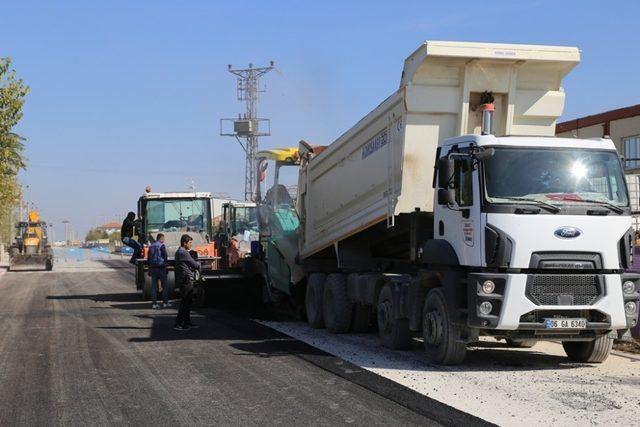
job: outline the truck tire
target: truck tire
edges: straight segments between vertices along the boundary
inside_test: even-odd
[[[423,314],[423,333],[425,352],[428,359],[435,363],[443,365],[450,365],[459,364],[464,361],[466,354],[466,343],[461,340],[461,330],[459,325],[453,323],[449,316],[446,299],[442,289],[436,288],[429,291],[425,299]]]
[[[53,261],[51,259],[47,259],[45,263],[45,267],[46,271],[51,271],[53,268]]]
[[[409,327],[409,319],[405,318],[395,318],[394,311],[391,285],[387,284],[383,286],[378,297],[377,315],[378,333],[381,343],[386,347],[392,349],[400,349],[407,348],[411,342],[411,335]]]
[[[309,325],[313,328],[319,329],[324,327],[323,303],[324,293],[324,289],[326,277],[324,274],[316,273],[310,275],[306,288],[305,301],[305,306],[307,321]]]
[[[607,359],[613,346],[613,339],[609,338],[609,336],[605,334],[600,336],[594,340],[590,341],[566,341],[562,342],[563,347],[568,357],[574,361],[586,363],[600,363]]]
[[[371,307],[367,305],[356,303],[353,309],[353,319],[351,327],[351,331],[355,333],[365,333],[369,331],[369,327],[371,322]]]
[[[330,274],[327,278],[324,288],[323,299],[323,313],[326,329],[333,333],[344,333],[348,332],[351,325],[352,311],[352,305],[348,299],[347,282],[347,277],[343,274]]]
[[[532,348],[537,342],[537,340],[521,340],[505,339],[507,346],[513,348]]]

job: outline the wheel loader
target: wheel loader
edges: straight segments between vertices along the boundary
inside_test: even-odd
[[[10,270],[23,269],[31,269],[43,267],[45,270],[49,271],[53,269],[53,251],[48,241],[46,223],[40,220],[39,211],[32,211],[28,213],[28,221],[24,222],[19,222],[16,226],[16,235],[15,240],[10,249]]]

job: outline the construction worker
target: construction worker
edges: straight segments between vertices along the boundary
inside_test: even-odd
[[[240,256],[239,253],[239,245],[238,240],[236,237],[232,237],[230,243],[228,250],[228,262],[230,267],[236,267],[239,261]]]
[[[190,313],[194,290],[195,272],[201,268],[200,264],[194,260],[190,253],[193,239],[187,234],[183,234],[180,241],[180,246],[175,254],[175,268],[176,284],[181,287],[181,300],[175,324],[174,329],[182,331],[198,327],[194,324],[190,321]]]
[[[142,248],[139,242],[133,239],[134,234],[135,218],[135,212],[129,212],[123,222],[121,229],[121,239],[124,244],[132,248],[134,252],[129,262],[135,265],[136,259],[141,258]]]
[[[162,292],[163,308],[169,308],[168,296],[167,275],[168,255],[164,244],[165,238],[164,233],[158,233],[155,241],[149,247],[148,259],[149,269],[149,274],[151,277],[151,285],[152,307],[154,309],[159,309],[160,305],[157,302],[157,294],[159,290]]]

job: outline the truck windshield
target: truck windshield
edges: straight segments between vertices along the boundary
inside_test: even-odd
[[[246,231],[257,232],[258,228],[256,206],[251,206],[249,207],[237,207],[235,211],[235,217],[234,230],[233,230],[236,234],[240,233],[244,233]]]
[[[544,203],[559,204],[598,203],[619,206],[628,206],[628,198],[619,159],[616,152],[580,149],[508,148],[496,147],[494,156],[484,161],[485,198],[490,203],[514,203],[515,198],[536,200]]]
[[[210,213],[208,208],[209,204],[207,199],[160,199],[156,200],[147,200],[145,218],[147,232],[179,231],[208,232],[210,225]]]

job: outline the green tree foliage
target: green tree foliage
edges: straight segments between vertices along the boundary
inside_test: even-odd
[[[22,118],[25,99],[29,89],[21,79],[17,77],[10,58],[0,58],[0,242],[7,243],[14,237],[12,227],[14,210],[19,202],[20,196],[20,187],[17,180],[17,175],[20,170],[25,168],[25,160],[23,154],[23,138],[12,131]]]
[[[109,238],[109,236],[104,230],[100,230],[100,229],[95,228],[90,230],[89,230],[85,237],[85,241],[92,241]]]
[[[122,241],[121,240],[121,235],[120,231],[115,231],[109,235],[109,239],[110,243],[114,244],[114,243]]]

